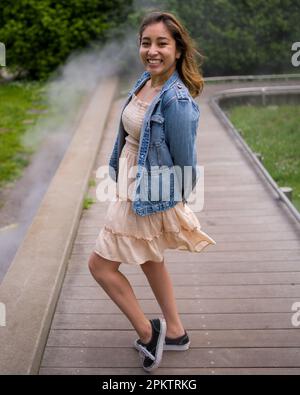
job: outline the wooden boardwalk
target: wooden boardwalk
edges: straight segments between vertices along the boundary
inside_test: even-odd
[[[203,229],[217,242],[217,246],[209,246],[200,254],[171,250],[165,251],[165,259],[174,282],[179,311],[185,326],[191,338],[191,349],[185,352],[165,352],[161,366],[152,374],[300,374],[300,327],[292,326],[292,304],[300,301],[300,259],[299,226],[284,205],[278,201],[269,187],[215,116],[208,105],[210,95],[228,87],[236,87],[238,84],[224,85],[208,85],[200,100],[201,114],[198,137],[198,163],[205,167],[205,197],[204,210],[197,214]],[[141,368],[138,354],[131,344],[137,336],[129,322],[93,279],[88,270],[87,261],[98,233],[103,224],[103,219],[108,203],[97,203],[83,213],[41,365],[40,374],[148,374]],[[128,277],[147,316],[153,318],[162,314],[141,268],[122,264],[121,269]],[[117,130],[122,99],[115,100],[107,125],[107,133],[103,139],[96,166],[107,164]],[[259,86],[257,82],[237,86]],[[95,188],[91,188],[88,195],[95,196]]]

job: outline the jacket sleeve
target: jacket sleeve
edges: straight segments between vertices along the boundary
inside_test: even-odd
[[[178,181],[182,187],[182,199],[185,204],[189,196],[193,190],[198,180],[199,176],[197,169],[197,159],[196,142],[197,130],[200,114],[199,108],[189,99],[179,99],[175,97],[167,104],[164,110],[165,128],[165,137],[174,165],[179,167],[180,171]],[[184,169],[185,165],[188,168]]]

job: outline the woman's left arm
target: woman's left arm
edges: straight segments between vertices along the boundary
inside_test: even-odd
[[[166,142],[173,160],[174,166],[179,166],[182,178],[182,197],[184,202],[186,202],[188,197],[193,190],[198,180],[197,165],[197,157],[196,142],[197,130],[200,114],[199,108],[189,98],[180,99],[176,97],[172,99],[170,103],[164,108],[164,112],[165,128],[164,127]],[[185,165],[188,168],[184,169]]]

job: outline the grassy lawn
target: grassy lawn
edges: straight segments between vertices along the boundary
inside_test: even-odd
[[[38,82],[13,82],[6,84],[0,84],[0,188],[6,184],[15,180],[22,174],[22,170],[29,162],[30,155],[32,150],[23,146],[21,142],[21,138],[25,131],[36,122],[37,118],[43,116],[41,111],[47,109],[43,101],[43,85]]]
[[[238,106],[226,111],[231,121],[240,132],[252,151],[261,153],[263,157],[263,164],[279,187],[288,186],[293,188],[293,203],[300,212],[300,124],[299,119],[300,109],[300,105],[281,105],[279,106],[271,105],[264,107],[249,106]]]

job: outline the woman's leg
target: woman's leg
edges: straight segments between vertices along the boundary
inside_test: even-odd
[[[142,270],[146,276],[156,298],[160,306],[167,324],[167,330],[166,337],[176,338],[184,334],[184,328],[178,313],[172,282],[169,274],[163,260],[162,262],[148,261],[141,265]]]
[[[126,277],[118,270],[121,263],[119,262],[111,261],[104,258],[93,252],[90,257],[88,264],[90,272],[94,278],[108,295],[117,305],[130,321],[137,332],[143,343],[146,343],[150,341],[152,332],[151,324],[142,311],[131,286]]]

